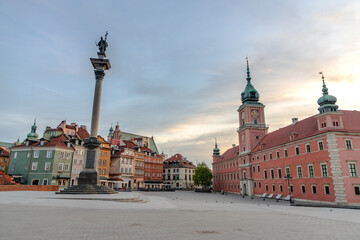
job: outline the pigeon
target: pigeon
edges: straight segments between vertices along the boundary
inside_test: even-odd
[[[269,207],[269,204],[266,205]]]

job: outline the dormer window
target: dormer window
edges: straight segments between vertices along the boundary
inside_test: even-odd
[[[28,142],[27,140],[25,145],[28,146],[29,146],[29,140]]]
[[[44,140],[41,140],[40,145],[43,146],[44,144]]]
[[[333,124],[334,127],[338,127],[339,126],[337,121],[334,121]]]

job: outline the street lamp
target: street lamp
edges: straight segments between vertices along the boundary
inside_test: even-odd
[[[291,174],[287,174],[285,178],[287,179],[288,183],[288,187],[290,199],[290,205],[292,202],[293,204],[291,195],[290,180],[293,178],[289,175]]]

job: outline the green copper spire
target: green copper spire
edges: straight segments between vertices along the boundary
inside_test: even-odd
[[[111,128],[110,126],[108,137],[112,137],[113,135],[114,130],[113,129],[112,125],[111,123]]]
[[[331,112],[336,112],[338,108],[339,107],[335,104],[337,100],[336,97],[328,94],[328,89],[325,84],[324,76],[322,72],[320,72],[318,73],[322,75],[323,86],[322,87],[322,92],[323,96],[319,98],[317,102],[320,106],[318,109],[320,113]]]
[[[247,79],[247,84],[244,91],[242,92],[241,97],[242,103],[257,103],[259,100],[259,94],[252,84],[251,85],[251,80],[249,67],[248,58],[246,58],[247,66],[247,76],[246,81]]]
[[[215,137],[215,148],[213,150],[213,156],[219,156],[220,154],[220,150],[217,145],[217,140]]]
[[[37,127],[36,124],[36,119],[35,117],[34,123],[31,128],[31,131],[27,136],[28,139],[34,140],[38,139],[38,135],[39,136],[36,132]]]

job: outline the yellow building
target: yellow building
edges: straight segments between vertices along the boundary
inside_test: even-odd
[[[9,160],[10,153],[3,147],[0,147],[0,170],[4,172],[5,174],[7,171]]]
[[[99,149],[99,156],[98,169],[100,181],[100,184],[108,186],[109,174],[110,167],[111,149],[111,145],[103,138],[102,138],[99,134],[98,139],[101,143],[101,145]]]

